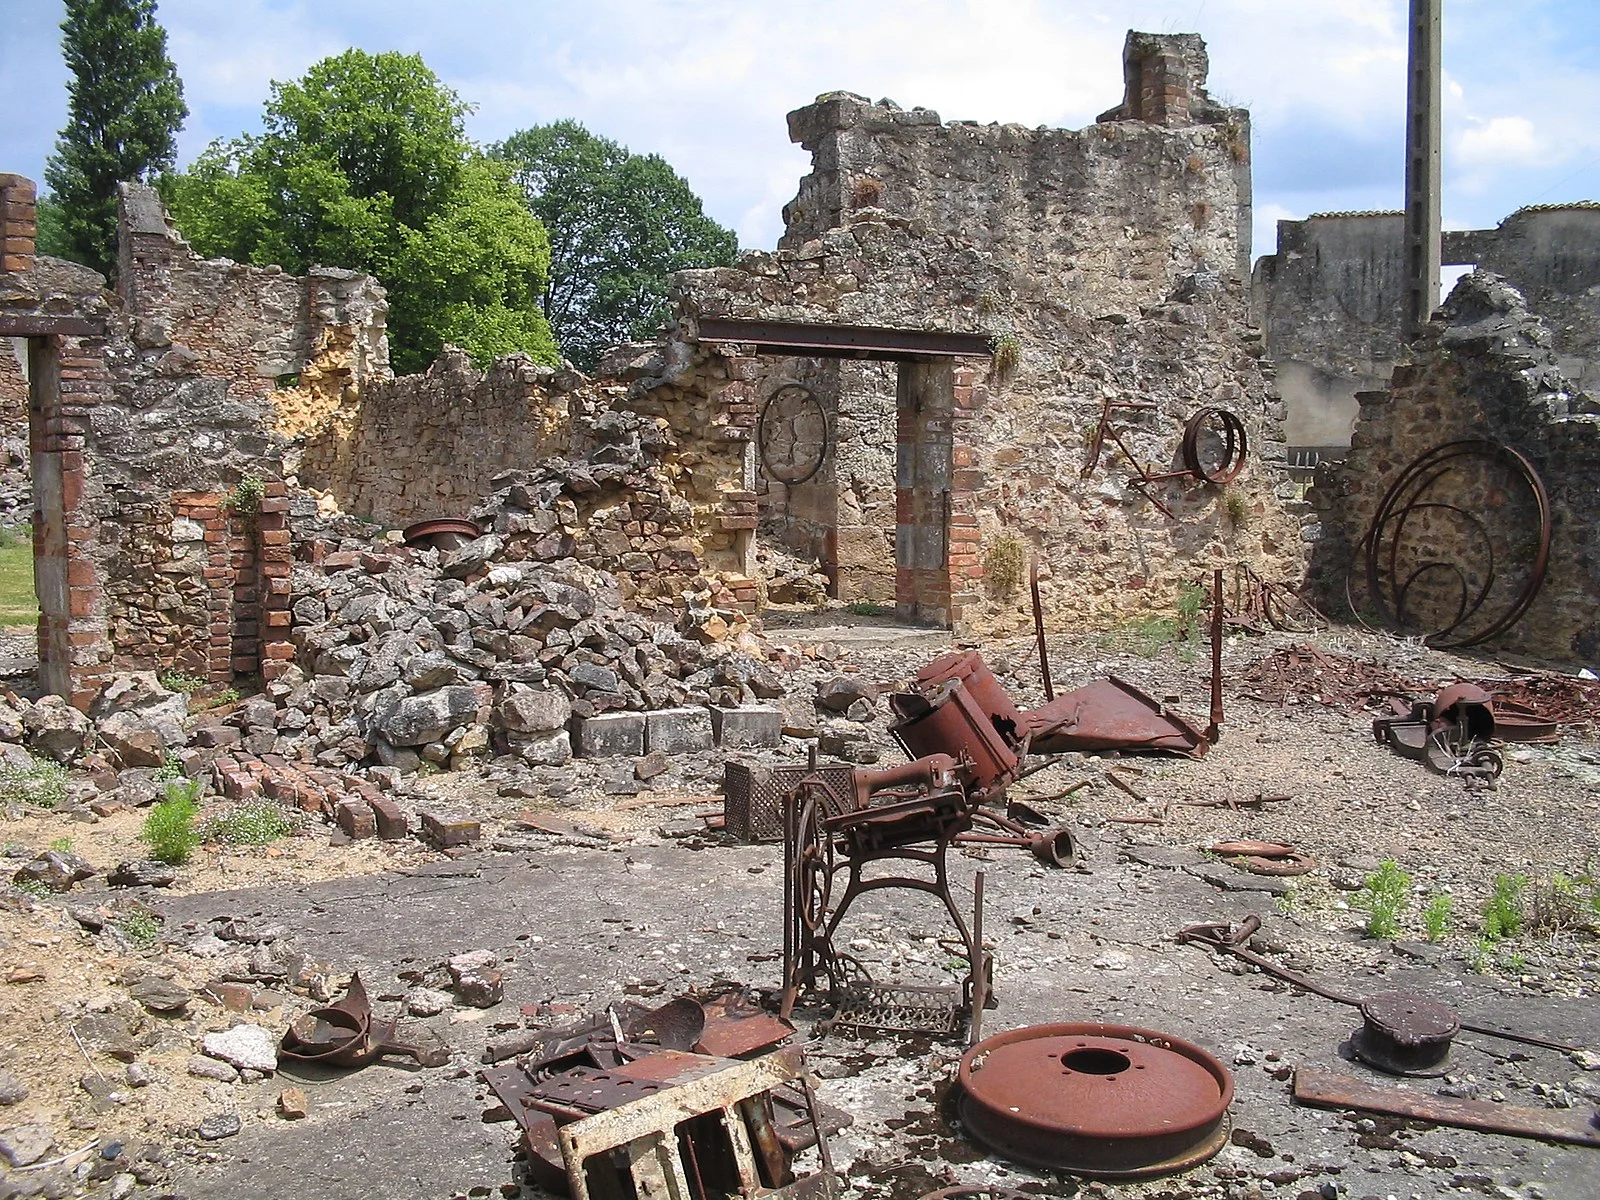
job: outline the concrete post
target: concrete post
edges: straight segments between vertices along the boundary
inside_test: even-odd
[[[1407,100],[1405,248],[1406,252],[1405,337],[1413,337],[1426,326],[1438,302],[1441,268],[1440,196],[1441,192],[1441,24],[1442,0],[1410,0],[1410,27]]]

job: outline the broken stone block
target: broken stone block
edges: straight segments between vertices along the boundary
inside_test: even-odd
[[[22,716],[29,749],[60,763],[68,763],[82,753],[86,740],[93,730],[90,719],[57,695],[45,695]]]
[[[237,1135],[243,1126],[238,1113],[228,1112],[226,1113],[214,1114],[203,1119],[197,1131],[199,1137],[203,1140],[219,1140]]]
[[[424,837],[438,849],[443,849],[476,844],[482,835],[479,821],[428,811],[419,813]]]
[[[580,718],[576,723],[577,754],[581,757],[641,756],[645,751],[645,732],[646,724],[644,714],[631,712],[611,712]]]
[[[498,959],[491,952],[480,950],[456,956],[449,960],[448,966],[458,999],[471,1007],[487,1008],[500,1003],[503,997],[504,974],[498,967]]]
[[[247,985],[232,981],[214,980],[206,985],[205,992],[226,1010],[236,1012],[246,1012],[251,1009],[253,1000],[251,990]]]
[[[406,997],[406,1008],[409,1015],[419,1017],[427,1017],[436,1016],[452,1006],[454,1001],[451,995],[435,989],[419,987],[411,990]]]
[[[670,761],[667,755],[659,749],[648,753],[634,762],[634,775],[637,780],[646,781],[657,777],[664,773],[670,766]]]
[[[715,708],[710,709],[713,732],[718,745],[724,747],[772,747],[782,744],[783,715],[777,707],[763,705],[734,708]]]
[[[112,714],[99,721],[97,733],[125,768],[145,767],[158,768],[164,763],[167,753],[175,747],[169,745],[157,724],[136,712],[126,711]]]
[[[223,1082],[235,1082],[238,1078],[238,1071],[229,1063],[197,1054],[190,1057],[187,1063],[187,1073],[193,1077],[217,1080]]]
[[[0,1070],[0,1106],[10,1106],[20,1103],[28,1097],[29,1090],[26,1084],[19,1078],[7,1070]]]
[[[384,840],[394,840],[406,837],[409,832],[409,822],[403,810],[389,797],[374,793],[364,795],[364,799],[371,810],[378,837]]]
[[[347,798],[339,801],[335,810],[335,821],[350,839],[356,840],[374,837],[377,832],[376,820],[373,808],[363,799]]]
[[[845,713],[857,700],[876,701],[877,689],[868,681],[856,675],[840,673],[818,683],[817,688],[817,704],[830,712]]]
[[[76,883],[94,876],[98,872],[78,856],[65,851],[49,850],[30,861],[13,873],[12,880],[16,883],[30,882],[45,885],[55,892],[66,892]]]
[[[297,1120],[306,1117],[309,1111],[309,1102],[305,1092],[298,1087],[289,1087],[280,1092],[277,1102],[277,1109],[280,1116],[287,1120]]]
[[[514,753],[530,766],[563,766],[572,759],[571,737],[568,731],[564,730],[543,734],[512,735],[509,746]]]
[[[268,1030],[259,1026],[245,1024],[236,1026],[226,1031],[209,1033],[202,1040],[202,1051],[205,1055],[228,1063],[239,1070],[254,1070],[270,1073],[277,1070],[276,1039]]]
[[[120,862],[106,880],[111,886],[126,887],[143,886],[166,887],[176,881],[178,872],[175,866],[149,859]]]
[[[467,685],[454,685],[406,697],[378,720],[374,732],[392,747],[415,747],[438,741],[448,732],[475,719],[479,705],[479,698],[475,688]]]
[[[710,709],[703,707],[682,707],[656,710],[646,714],[646,750],[674,754],[709,750],[714,744]]]
[[[109,1013],[90,1013],[75,1022],[72,1028],[75,1038],[87,1050],[105,1053],[124,1062],[132,1061],[138,1054],[128,1022],[120,1017]]]
[[[184,1012],[192,997],[187,989],[169,980],[153,975],[145,975],[135,982],[130,989],[130,995],[148,1011],[160,1014],[174,1014]]]
[[[29,1166],[44,1158],[54,1144],[53,1134],[49,1127],[37,1124],[14,1126],[0,1132],[0,1156],[13,1168]]]
[[[571,703],[563,693],[547,688],[516,692],[506,697],[497,710],[498,724],[507,731],[522,733],[543,733],[565,729],[571,715]]]

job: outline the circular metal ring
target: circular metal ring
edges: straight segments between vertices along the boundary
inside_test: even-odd
[[[770,477],[789,486],[797,486],[812,479],[824,465],[831,447],[831,431],[826,411],[814,391],[792,381],[776,388],[763,404],[757,423],[757,444],[762,465]]]
[[[1244,468],[1248,450],[1248,440],[1245,428],[1240,418],[1229,410],[1213,407],[1205,407],[1194,413],[1186,424],[1181,445],[1181,451],[1184,464],[1195,477],[1205,482],[1220,485],[1234,480]],[[1207,469],[1200,459],[1200,439],[1213,419],[1220,423],[1220,434],[1223,444],[1221,460],[1213,469]]]

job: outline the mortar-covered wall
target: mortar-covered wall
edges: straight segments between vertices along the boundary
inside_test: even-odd
[[[1405,259],[1403,213],[1320,213],[1304,220],[1279,222],[1277,252],[1257,260],[1251,289],[1287,410],[1287,439],[1291,448],[1326,451],[1347,446],[1364,391],[1386,389],[1392,369],[1407,357],[1402,336]],[[1510,215],[1494,230],[1448,231],[1442,237],[1442,261],[1447,265],[1475,266],[1498,273],[1524,294],[1531,308],[1546,320],[1560,366],[1580,387],[1600,387],[1600,204],[1578,204],[1528,207]]]
[[[1197,39],[1129,36],[1130,85],[1146,83],[1145,57],[1164,56],[1159,113],[1136,94],[1097,125],[1078,131],[942,122],[936,113],[834,92],[790,116],[791,135],[813,152],[813,169],[786,210],[788,227],[776,254],[747,253],[734,268],[680,275],[682,315],[978,333],[1009,351],[992,362],[959,361],[952,367],[950,412],[921,422],[906,399],[926,390],[901,367],[897,439],[875,382],[867,405],[841,394],[840,411],[884,411],[837,445],[843,463],[859,440],[879,449],[899,441],[901,570],[929,570],[939,554],[949,593],[948,619],[967,630],[1020,629],[1027,623],[1026,590],[1013,565],[1017,548],[1040,555],[1046,610],[1055,626],[1112,624],[1140,611],[1171,607],[1180,587],[1213,566],[1242,561],[1274,580],[1298,581],[1303,561],[1300,521],[1285,508],[1281,416],[1244,303],[1248,193],[1248,116],[1210,103],[1204,92],[1204,52]],[[1244,474],[1226,488],[1169,484],[1152,489],[1176,520],[1127,485],[1131,469],[1108,449],[1087,479],[1080,478],[1106,399],[1153,405],[1116,414],[1132,451],[1155,472],[1175,469],[1183,422],[1200,406],[1222,406],[1241,416],[1252,450]],[[907,458],[942,437],[948,449],[948,481],[929,484],[928,460]],[[922,529],[935,519],[914,496],[920,486],[945,508],[936,555]]]
[[[1364,590],[1365,569],[1357,552],[1385,495],[1406,466],[1434,447],[1466,439],[1485,439],[1517,450],[1533,464],[1548,490],[1552,528],[1548,577],[1529,610],[1492,645],[1549,660],[1595,663],[1600,654],[1600,525],[1594,521],[1595,498],[1600,495],[1600,406],[1560,370],[1550,330],[1508,282],[1486,271],[1464,276],[1414,348],[1415,361],[1395,369],[1390,389],[1366,396],[1344,463],[1323,465],[1310,497],[1323,514],[1324,532],[1313,561],[1312,576],[1328,605],[1343,608],[1347,571],[1355,561],[1355,603],[1370,613],[1380,610]],[[1483,628],[1520,590],[1537,547],[1537,513],[1529,494],[1505,469],[1467,464],[1440,476],[1405,525],[1395,562],[1401,583],[1422,566],[1406,597],[1411,633],[1428,632],[1452,621],[1462,597],[1490,588],[1482,615],[1463,626],[1465,632]],[[1385,543],[1379,557],[1386,573],[1391,559]]]

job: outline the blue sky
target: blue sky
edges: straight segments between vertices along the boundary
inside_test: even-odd
[[[569,117],[640,152],[659,152],[692,182],[712,216],[736,230],[742,246],[771,248],[809,156],[787,141],[784,114],[825,90],[844,89],[934,109],[952,118],[1080,128],[1121,99],[1120,50],[1126,29],[1201,32],[1210,47],[1212,94],[1253,111],[1257,255],[1272,249],[1276,219],[1324,211],[1398,207],[1401,201],[1406,4],[1401,0],[873,0],[585,0],[583,4],[514,0],[161,0],[158,12],[192,112],[179,144],[185,163],[212,139],[256,128],[271,81],[297,78],[313,61],[349,47],[416,52],[476,110],[467,125],[474,139],[489,142],[531,125]],[[1451,228],[1489,227],[1520,205],[1600,198],[1600,0],[1445,0],[1444,219]],[[65,72],[58,50],[62,0],[5,0],[0,43],[0,169],[39,178],[65,114]]]

